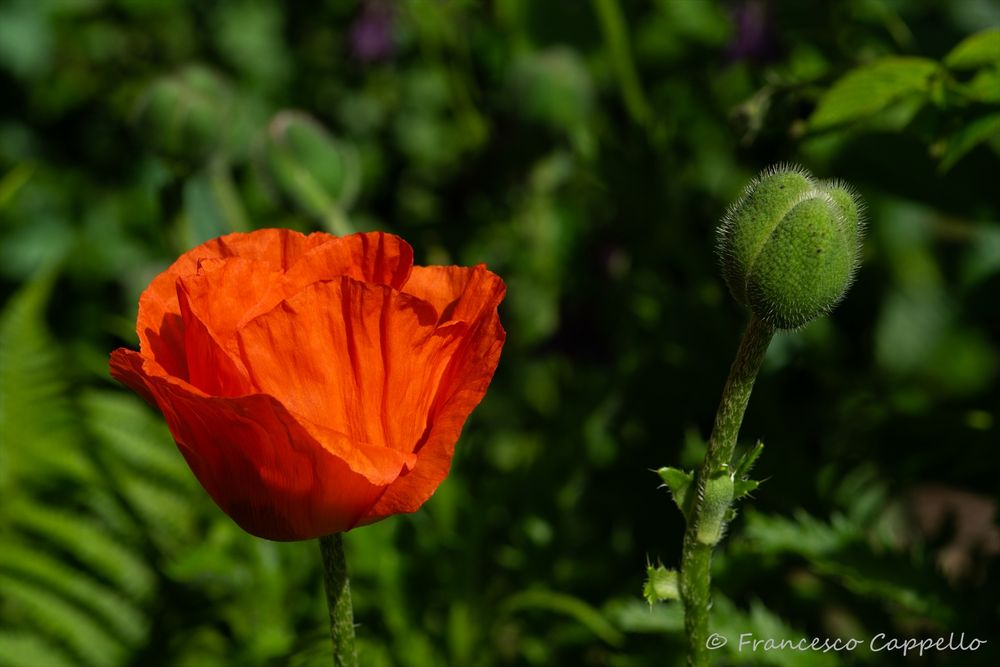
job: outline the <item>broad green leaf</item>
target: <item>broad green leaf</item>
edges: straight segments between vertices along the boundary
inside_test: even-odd
[[[955,70],[971,69],[994,63],[1000,64],[1000,28],[993,27],[976,33],[966,38],[950,51],[944,60],[945,65]]]
[[[973,78],[964,85],[961,89],[968,98],[977,102],[998,104],[1000,101],[1000,65],[995,67],[985,68],[977,72]]]
[[[956,132],[949,137],[940,160],[939,170],[943,172],[948,170],[970,151],[980,144],[1000,135],[1000,111],[979,118]]]
[[[939,64],[929,59],[913,57],[886,57],[849,72],[839,80],[823,95],[809,121],[810,128],[814,130],[826,129],[864,119],[885,109],[896,102],[913,95],[925,97],[930,94],[933,76],[941,70]]]

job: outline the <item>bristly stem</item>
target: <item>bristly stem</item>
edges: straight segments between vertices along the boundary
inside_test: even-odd
[[[704,518],[707,480],[723,474],[732,474],[730,469],[739,431],[754,383],[775,330],[770,324],[752,316],[730,371],[716,415],[713,429],[702,466],[696,473],[696,492],[691,509],[683,544],[680,580],[680,591],[684,606],[685,628],[689,646],[688,661],[692,667],[706,667],[709,663],[709,652],[707,648],[710,601],[710,573],[713,544],[705,543],[704,531],[699,535],[699,524]]]
[[[324,571],[325,586],[330,617],[330,623],[335,667],[357,667],[355,643],[355,631],[349,581],[343,547],[343,541],[341,532],[319,538]]]

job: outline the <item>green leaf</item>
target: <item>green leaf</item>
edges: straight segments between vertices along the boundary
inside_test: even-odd
[[[328,223],[342,215],[350,206],[360,187],[361,179],[359,160],[353,148],[333,137],[312,117],[300,112],[285,111],[276,115],[268,127],[266,147],[266,165],[270,176],[279,189],[305,212]],[[347,230],[332,229],[339,234]]]
[[[985,68],[977,72],[973,78],[960,89],[971,101],[993,104],[1000,103],[1000,64],[996,67]]]
[[[693,480],[693,474],[676,468],[668,467],[663,467],[656,471],[670,491],[675,503],[680,510],[682,514],[687,519],[689,515],[691,502],[689,497],[689,493]]]
[[[966,38],[950,51],[944,60],[945,65],[952,69],[958,70],[971,69],[994,63],[1000,63],[1000,28],[993,27],[976,33]]]
[[[816,109],[809,120],[810,130],[821,130],[861,120],[882,111],[894,103],[910,96],[927,97],[931,92],[933,76],[941,70],[937,62],[928,59],[913,57],[888,57],[880,59],[849,72],[835,83],[820,99]]]
[[[967,153],[980,144],[989,140],[993,137],[1000,136],[1000,111],[978,118],[950,136],[945,146],[938,169],[943,172],[948,171]]]
[[[502,606],[505,613],[535,609],[561,613],[574,619],[587,628],[596,636],[611,646],[620,646],[624,640],[620,632],[610,624],[601,612],[577,597],[548,590],[529,590],[509,596]]]

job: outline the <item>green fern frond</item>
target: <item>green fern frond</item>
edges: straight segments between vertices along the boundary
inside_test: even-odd
[[[106,631],[105,627],[85,611],[77,607],[49,589],[0,572],[0,592],[11,615],[21,619],[29,627],[41,630],[67,648],[79,659],[80,663],[89,667],[115,667],[122,663],[127,654],[123,645]]]
[[[190,539],[195,528],[199,506],[191,501],[200,491],[163,422],[155,418],[150,410],[134,397],[120,392],[88,391],[80,398],[88,429],[95,441],[97,453],[105,473],[133,515],[140,521],[142,529],[161,551],[170,551],[181,542]]]
[[[168,430],[162,420],[155,417],[150,409],[134,396],[120,392],[90,390],[83,393],[80,399],[88,429],[111,456],[135,471],[141,471],[156,478],[160,484],[169,484],[186,491],[195,487],[194,479],[173,442]]]
[[[138,607],[107,586],[89,577],[89,573],[80,571],[38,549],[32,549],[14,541],[0,550],[0,575],[8,574],[12,577],[24,579],[59,595],[88,612],[120,640],[130,645],[135,645],[144,639],[148,631],[148,625]]]
[[[53,481],[54,473],[79,479],[93,480],[95,472],[80,446],[77,427],[78,419],[69,396],[64,364],[44,322],[44,311],[55,280],[55,271],[47,270],[42,272],[11,297],[0,314],[0,450],[0,490],[13,479]]]
[[[11,525],[30,534],[39,541],[59,550],[135,600],[145,600],[151,595],[155,582],[154,573],[138,554],[124,546],[92,518],[50,508],[28,502],[17,501],[9,506],[9,514],[7,518]]]
[[[0,629],[0,667],[38,667],[42,665],[49,667],[77,667],[75,662],[60,649],[53,646],[47,638],[32,632],[16,632]]]

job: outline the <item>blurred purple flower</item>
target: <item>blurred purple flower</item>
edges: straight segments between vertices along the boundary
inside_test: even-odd
[[[731,11],[734,34],[727,48],[727,57],[731,60],[767,61],[776,57],[778,50],[770,14],[766,0],[742,0]]]
[[[395,48],[394,30],[395,24],[395,17],[391,4],[383,0],[366,0],[358,16],[351,26],[349,37],[350,50],[353,56],[363,62],[370,63],[387,59],[393,55]]]

